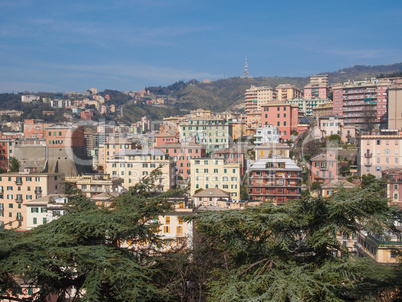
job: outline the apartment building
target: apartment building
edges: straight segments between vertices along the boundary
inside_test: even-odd
[[[278,128],[280,135],[281,140],[289,140],[292,132],[297,130],[298,123],[299,119],[298,110],[298,105],[287,104],[283,102],[274,102],[262,106],[261,123],[263,126],[267,125],[271,125]]]
[[[118,153],[123,150],[132,150],[139,149],[140,147],[137,142],[134,142],[122,137],[113,137],[109,139],[107,139],[107,140],[104,144],[99,146],[98,157],[98,165],[103,168],[107,167],[106,166],[106,162],[111,159]]]
[[[250,196],[251,200],[261,201],[263,202],[270,201],[278,205],[283,205],[292,200],[298,200],[301,196],[301,173],[302,169],[292,160],[287,158],[270,158],[266,159],[261,159],[255,162],[250,168]]]
[[[357,124],[364,128],[369,124],[387,125],[387,108],[388,102],[387,91],[391,83],[390,79],[370,79],[372,80],[348,82],[333,85],[333,113],[339,116],[343,116],[345,119],[345,124]]]
[[[190,160],[197,158],[202,158],[206,156],[206,150],[205,146],[199,144],[191,143],[181,143],[183,144],[175,143],[165,143],[154,148],[160,150],[168,155],[171,161],[173,162],[176,174],[180,179],[186,180],[190,180],[191,170],[191,164]]]
[[[337,179],[338,165],[338,161],[336,157],[336,153],[329,152],[324,154],[320,154],[310,159],[311,183],[320,182],[325,184]]]
[[[330,102],[330,100],[328,99],[322,99],[318,98],[310,99],[298,98],[294,98],[296,99],[290,99],[283,101],[288,104],[297,105],[299,109],[299,112],[303,113],[305,117],[306,116],[313,116],[313,113],[314,109],[320,106]]]
[[[402,168],[400,167],[398,168],[394,168],[382,171],[382,177],[386,179],[387,179],[388,183],[387,184],[387,196],[389,200],[389,206],[396,205],[399,207],[402,207]]]
[[[45,128],[50,126],[51,125],[43,122],[45,121],[41,120],[27,119],[25,120],[24,121],[24,138],[45,138],[46,130]]]
[[[225,164],[240,164],[240,173],[242,178],[245,174],[246,166],[245,152],[244,147],[243,149],[241,145],[239,145],[234,146],[234,147],[217,151],[212,154],[212,158],[215,158],[224,159]]]
[[[322,185],[321,188],[321,196],[324,197],[328,197],[332,195],[334,193],[341,187],[347,190],[354,189],[357,185],[350,182],[343,178],[340,177],[327,183]]]
[[[27,230],[26,204],[28,202],[46,195],[53,193],[62,193],[64,190],[64,173],[5,173],[0,175],[0,227],[9,228],[17,228],[20,230]]]
[[[255,147],[255,160],[258,161],[262,159],[277,157],[289,158],[290,156],[290,147],[286,144],[272,142],[269,142],[265,143]]]
[[[399,252],[402,248],[402,236],[398,233],[385,232],[384,234],[370,234],[364,231],[357,234],[357,255],[360,257],[368,257],[378,263],[385,264],[399,264]]]
[[[56,219],[65,214],[65,207],[68,202],[68,197],[62,194],[51,194],[44,196],[26,203],[26,209],[27,231],[41,225],[48,223]]]
[[[165,144],[175,144],[179,143],[178,135],[174,134],[166,133],[161,133],[156,135],[155,136],[155,147]]]
[[[234,141],[238,139],[247,135],[247,122],[245,121],[237,120],[236,120],[229,121],[229,122],[232,128],[232,138]]]
[[[124,188],[122,186],[122,178],[113,178],[108,174],[90,174],[88,175],[82,175],[74,177],[66,177],[66,181],[74,184],[77,188],[81,190],[83,195],[89,198],[91,198],[102,193],[109,192],[109,193],[114,192],[122,192]]]
[[[197,117],[190,120],[184,121],[181,123],[179,128],[180,132],[180,143],[190,142],[194,142],[201,145],[204,145],[207,153],[218,150],[223,149],[230,147],[233,143],[232,138],[232,128],[230,123],[222,119],[210,118]]]
[[[314,119],[315,118],[319,117],[318,118],[329,115],[333,115],[333,101],[318,105],[312,109]]]
[[[229,192],[233,199],[240,199],[241,171],[240,163],[226,163],[225,158],[201,158],[199,159],[191,159],[191,180],[190,195],[194,195],[195,191],[199,189],[217,188]]]
[[[280,135],[278,128],[273,126],[274,125],[265,125],[262,127],[257,128],[256,133],[254,136],[255,140],[254,144],[258,146],[260,145],[269,142],[275,143],[279,143]]]
[[[277,100],[282,101],[301,98],[303,97],[303,93],[302,90],[295,86],[290,84],[281,84],[276,87]]]
[[[86,147],[86,143],[83,126],[77,127],[65,124],[60,124],[58,125],[53,125],[45,128],[46,132],[47,161],[46,170],[51,173],[63,172],[67,176],[75,176],[84,173],[89,173],[93,172],[92,167],[92,158],[88,157]]]
[[[358,173],[360,176],[366,174],[372,174],[379,178],[381,177],[382,171],[400,167],[402,159],[402,134],[399,130],[395,130],[381,129],[383,130],[374,131],[369,135],[361,135],[356,137],[358,148],[358,153],[357,157],[358,163]]]
[[[272,88],[273,87],[267,86],[258,87],[251,85],[250,89],[246,89],[245,96],[245,110],[247,114],[248,114],[254,111],[261,111],[261,106],[265,104],[269,103],[277,99],[277,91]]]
[[[388,101],[388,109],[387,113],[388,129],[395,129],[402,130],[402,79],[396,79],[389,87],[387,91]]]
[[[169,156],[160,150],[153,150],[149,149],[137,150],[124,149],[117,153],[113,158],[108,160],[106,164],[106,173],[111,175],[114,178],[122,178],[122,184],[126,189],[139,183],[143,178],[151,175],[152,171],[158,168],[160,170],[156,180],[155,187],[157,191],[167,191],[175,185],[174,170],[173,162],[169,158]]]
[[[323,99],[327,99],[328,97],[329,88],[328,83],[328,75],[313,75],[311,76],[310,77],[310,83],[305,86],[304,89],[304,98],[307,99],[316,99],[314,98]]]

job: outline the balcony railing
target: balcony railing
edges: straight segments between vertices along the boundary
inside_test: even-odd
[[[23,217],[22,216],[18,216],[20,217],[17,217],[17,221],[23,221]]]
[[[371,153],[366,153],[364,154],[365,158],[371,158],[373,154]]]
[[[15,183],[17,185],[22,185],[22,180],[16,180]]]
[[[18,203],[22,203],[23,201],[23,199],[21,198],[16,198],[15,202],[16,201]]]

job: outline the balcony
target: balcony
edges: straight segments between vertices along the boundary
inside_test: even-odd
[[[366,163],[365,166],[367,167],[371,167],[373,165],[370,163]]]
[[[320,167],[320,170],[323,171],[327,171],[328,169],[328,167],[324,166]]]
[[[22,185],[22,180],[16,180],[15,183],[17,185]]]
[[[365,153],[364,156],[366,158],[372,158],[372,155],[374,154],[370,153]]]
[[[42,194],[42,189],[40,188],[35,188],[35,194],[40,195]]]
[[[22,203],[24,201],[22,200],[24,199],[20,198],[17,197],[15,201],[18,203]]]
[[[23,221],[23,217],[22,216],[18,216],[20,217],[17,217],[17,221]]]

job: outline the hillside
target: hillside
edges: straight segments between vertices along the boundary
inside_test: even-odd
[[[213,81],[207,84],[193,80],[186,83],[182,82],[178,82],[166,87],[151,87],[145,88],[157,97],[165,98],[169,97],[176,100],[175,109],[181,109],[190,110],[199,108],[220,111],[230,109],[244,101],[244,94],[246,89],[250,88],[251,85],[260,86],[270,86],[275,87],[279,84],[292,84],[302,89],[309,81],[309,77],[269,77],[249,78],[237,77]],[[367,79],[381,75],[385,75],[402,72],[402,63],[389,65],[367,66],[358,65],[333,72],[324,72],[320,74],[328,74],[330,84],[342,82],[349,80],[362,80]]]

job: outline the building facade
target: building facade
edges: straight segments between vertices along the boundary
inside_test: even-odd
[[[240,200],[241,171],[240,164],[230,163],[226,163],[224,158],[201,158],[199,159],[191,159],[191,180],[190,195],[194,195],[195,191],[200,189],[217,188],[229,192],[233,199]]]
[[[302,90],[295,86],[290,84],[281,84],[276,87],[277,99],[277,100],[282,101],[301,98],[303,97],[303,93]]]
[[[283,205],[292,200],[298,200],[301,196],[301,173],[302,169],[292,160],[287,158],[271,158],[267,159],[261,159],[253,164],[250,169],[250,196],[251,200],[258,200],[263,202],[270,201],[278,205]]]
[[[155,189],[158,191],[166,191],[173,187],[175,179],[174,176],[174,168],[173,163],[169,158],[169,156],[160,150],[142,149],[144,150],[122,150],[115,155],[113,159],[109,159],[106,164],[106,173],[110,174],[112,178],[122,178],[122,184],[126,189],[137,184],[145,177],[150,176],[153,171],[158,168],[159,169],[159,173],[156,178],[155,183]]]
[[[365,81],[351,81],[341,84],[337,84],[333,85],[333,113],[339,116],[343,116],[345,119],[345,124],[359,124],[362,128],[366,127],[370,124],[377,125],[386,125],[387,119],[387,91],[391,83],[389,79],[373,79]]]
[[[245,110],[247,114],[248,114],[254,111],[261,111],[261,106],[277,99],[277,92],[273,88],[269,86],[257,87],[252,85],[251,88],[246,90],[245,95]]]
[[[275,102],[262,106],[261,122],[263,126],[268,125],[278,128],[280,135],[281,140],[289,140],[292,132],[297,130],[298,123],[299,119],[298,110],[298,106],[296,105],[287,104],[283,102]]]
[[[205,146],[206,152],[210,153],[217,150],[225,149],[233,145],[232,134],[232,129],[231,124],[222,119],[208,118],[201,118],[195,118],[187,121],[183,121],[180,125],[180,143],[193,142]]]
[[[0,227],[9,229],[13,228],[17,228],[20,230],[26,230],[27,226],[26,207],[27,203],[31,201],[52,193],[62,193],[64,189],[64,173],[5,173],[0,175]]]
[[[358,148],[358,153],[357,157],[358,165],[358,173],[360,176],[366,174],[372,174],[379,178],[381,177],[382,171],[395,168],[399,168],[401,166],[402,142],[402,134],[397,130],[390,130],[384,129],[379,131],[374,131],[369,135],[361,135],[356,137]]]
[[[206,151],[205,146],[199,144],[191,143],[185,143],[181,144],[175,143],[165,143],[154,148],[160,150],[168,155],[170,159],[173,163],[175,170],[175,175],[184,180],[190,180],[191,172],[191,159],[200,158],[206,156]]]

